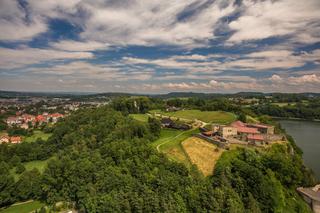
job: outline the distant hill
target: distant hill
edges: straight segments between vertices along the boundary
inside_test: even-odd
[[[232,98],[233,97],[237,97],[250,98],[268,96],[286,96],[290,95],[297,96],[320,97],[320,93],[273,93],[251,92],[240,92],[231,94],[217,93],[207,93],[185,92],[173,92],[165,94],[150,94],[128,93],[122,93],[112,92],[100,93],[78,92],[31,92],[9,91],[0,91],[0,98],[28,97],[74,97],[85,98],[104,97],[108,97],[113,98],[111,97],[136,96],[142,96],[155,97],[164,99],[175,98],[187,98],[192,97],[203,98],[226,97]]]

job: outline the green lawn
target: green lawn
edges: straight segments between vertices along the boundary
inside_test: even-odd
[[[24,139],[25,142],[34,142],[39,138],[43,140],[47,140],[51,135],[51,133],[45,133],[39,130],[35,130],[33,134],[34,135],[29,136]]]
[[[51,158],[48,159],[43,161],[32,161],[24,163],[23,162],[24,167],[25,165],[26,171],[30,171],[35,168],[36,168],[42,173],[45,169],[49,160],[53,159]],[[16,174],[15,172],[16,168],[15,167],[11,169],[10,172],[14,177],[14,178],[16,182],[19,178],[21,174]]]
[[[174,137],[179,134],[183,132],[183,131],[172,129],[162,129],[160,135],[159,139],[158,139],[151,144],[155,149],[158,145],[167,140]]]
[[[129,116],[136,120],[143,122],[148,122],[148,118],[150,117],[146,114],[130,114]]]
[[[188,168],[191,164],[185,152],[182,147],[181,142],[188,138],[199,131],[198,129],[193,129],[186,131],[175,130],[169,129],[162,129],[161,132],[160,138],[152,143],[151,145],[155,148],[160,152],[164,153],[168,158],[174,161],[183,162]]]
[[[163,115],[186,119],[191,120],[197,119],[207,123],[229,123],[235,120],[236,120],[236,115],[232,113],[228,112],[220,111],[210,111],[190,110],[184,110],[173,112],[162,112],[159,110],[154,110],[150,112],[153,113],[158,113]]]
[[[5,209],[1,210],[0,209],[0,213],[28,213],[36,210],[39,209],[44,206],[44,204],[38,201],[32,201],[30,202],[18,204],[15,204]]]

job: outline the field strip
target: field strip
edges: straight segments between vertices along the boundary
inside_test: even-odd
[[[160,144],[159,145],[158,144],[156,148],[159,153],[160,151],[159,146],[160,148],[160,146],[165,144],[178,137],[187,132],[183,132],[173,137],[169,138]]]
[[[29,203],[33,202],[35,200],[28,200],[28,201],[16,203],[15,203],[10,206],[16,206]]]

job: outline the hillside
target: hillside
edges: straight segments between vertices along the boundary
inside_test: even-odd
[[[151,128],[151,123],[140,122],[113,110],[108,107],[101,107],[97,109],[87,109],[78,111],[59,123],[47,142],[22,143],[15,146],[0,145],[1,162],[0,167],[1,181],[0,204],[2,208],[16,202],[32,199],[40,201],[48,206],[64,202],[68,208],[74,208],[84,212],[201,212],[205,211],[220,212],[254,212],[286,212],[309,212],[308,208],[294,190],[297,186],[313,184],[302,163],[301,155],[291,155],[286,147],[280,145],[271,148],[265,152],[238,149],[224,153],[216,165],[214,175],[210,175],[206,178],[194,167],[189,168],[178,162],[170,160],[151,146],[151,142],[155,140],[157,129]],[[15,181],[10,171],[12,165],[7,163],[14,154],[24,162],[39,160],[45,160],[51,156],[56,156],[50,160],[42,174],[36,169],[22,173],[18,181]]]

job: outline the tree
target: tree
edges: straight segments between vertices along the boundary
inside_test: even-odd
[[[247,122],[246,115],[244,113],[240,113],[238,117],[239,120],[245,123]]]
[[[154,136],[158,137],[160,134],[161,129],[161,125],[160,121],[155,118],[149,117],[148,120],[149,127],[150,131]]]
[[[16,167],[16,170],[15,170],[17,174],[21,174],[22,173],[26,170],[25,166],[21,163],[18,163]]]

